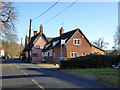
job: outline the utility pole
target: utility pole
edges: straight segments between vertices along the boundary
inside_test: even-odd
[[[20,60],[22,60],[21,54],[22,56],[21,52],[22,54],[22,49],[21,51],[22,47],[22,39],[21,37],[21,41],[20,50]]]
[[[30,22],[29,33],[29,44],[28,57],[28,63],[32,62],[31,61],[30,50],[31,52],[31,24],[32,20],[30,18]]]

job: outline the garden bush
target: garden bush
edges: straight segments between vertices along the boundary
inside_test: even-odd
[[[120,61],[120,56],[116,56],[110,55],[112,56],[106,55],[86,55],[88,56],[83,56],[75,58],[71,58],[70,60],[70,58],[66,60],[61,60],[60,65],[61,68],[105,68],[112,67],[112,65],[117,65]]]

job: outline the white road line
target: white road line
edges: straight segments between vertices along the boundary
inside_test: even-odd
[[[15,63],[14,64],[18,69],[20,69]]]
[[[29,75],[26,73],[22,70],[21,70],[27,77]]]
[[[39,87],[44,90],[44,87],[43,87],[36,82],[35,80],[30,78],[32,81],[34,83]],[[21,70],[21,72],[22,72],[27,76],[29,75],[26,73],[18,67],[14,62],[14,64],[19,70]]]
[[[44,87],[43,87],[37,83],[34,79],[31,79],[34,83],[44,90]]]
[[[15,66],[22,72],[27,76],[29,74],[26,73],[22,70],[14,63]]]

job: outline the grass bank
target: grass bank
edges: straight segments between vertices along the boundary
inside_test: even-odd
[[[120,87],[119,83],[120,85],[120,69],[108,68],[97,69],[93,69],[89,68],[91,69],[62,69],[59,71],[69,72],[76,73],[87,74],[91,74],[96,76],[98,81],[99,81],[103,82],[108,83],[115,86]]]

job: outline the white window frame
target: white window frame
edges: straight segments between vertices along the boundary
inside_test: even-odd
[[[80,45],[80,39],[75,39],[74,39],[74,45]],[[75,41],[75,40],[76,40],[76,44]],[[78,42],[79,40],[79,44]]]
[[[71,52],[71,58],[73,58],[77,57],[77,52]],[[76,55],[75,56],[75,54],[76,54]]]
[[[55,58],[55,53],[53,53],[53,58]]]
[[[85,56],[85,53],[83,51],[82,56]]]
[[[40,49],[40,45],[35,45],[35,49]]]

